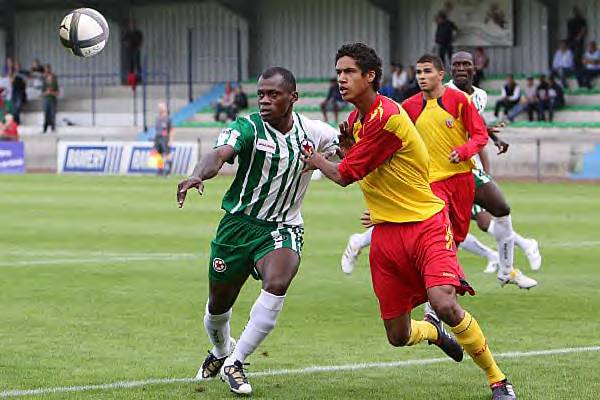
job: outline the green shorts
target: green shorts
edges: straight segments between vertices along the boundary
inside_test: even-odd
[[[211,249],[209,267],[209,280],[213,282],[238,282],[244,279],[250,274],[257,280],[262,279],[255,266],[258,261],[269,253],[277,249],[286,248],[293,250],[300,256],[303,244],[303,226],[293,226],[259,220],[241,213],[235,214],[227,213],[222,219],[218,227],[216,236],[211,243]]]
[[[482,169],[472,169],[472,172],[474,177],[475,183],[475,187],[478,188],[492,181],[492,177],[486,172]]]

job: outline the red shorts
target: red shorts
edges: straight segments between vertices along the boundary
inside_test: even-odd
[[[446,285],[454,286],[459,294],[469,293],[474,294],[473,290],[464,279],[464,274],[458,262],[456,245],[453,240],[449,220],[445,211],[440,212],[424,221],[409,223],[382,223],[375,226],[372,236],[370,255],[370,265],[373,288],[379,302],[382,319],[392,319],[409,312],[415,307],[427,301],[427,289],[435,286]]]
[[[464,241],[468,233],[470,225],[475,194],[475,184],[472,172],[458,174],[441,181],[431,183],[431,188],[434,194],[445,202],[451,224],[455,242],[459,244]]]

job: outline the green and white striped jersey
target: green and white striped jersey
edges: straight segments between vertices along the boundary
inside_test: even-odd
[[[231,214],[244,213],[257,219],[291,225],[302,225],[301,205],[312,174],[308,173],[301,174],[304,164],[300,159],[302,147],[309,147],[320,152],[329,152],[334,150],[338,144],[338,134],[336,130],[322,121],[312,120],[293,112],[294,123],[290,132],[282,133],[262,120],[258,112],[247,116],[238,118],[226,129],[222,131],[214,147],[226,145],[232,146],[238,159],[238,168],[234,180],[222,201],[222,208]]]

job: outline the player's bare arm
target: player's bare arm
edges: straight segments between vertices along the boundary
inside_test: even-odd
[[[490,171],[490,165],[489,158],[487,152],[487,151],[484,147],[479,153],[480,160],[484,171]]]
[[[498,135],[501,130],[505,125],[503,121],[501,124],[495,124],[491,126],[488,126],[488,136],[490,137],[494,144],[498,149],[498,155],[508,152],[509,144],[501,139]]]
[[[225,162],[233,158],[235,154],[233,147],[228,145],[224,145],[214,149],[204,156],[200,162],[195,168],[191,176],[178,184],[177,193],[177,201],[179,208],[182,208],[185,201],[188,189],[197,188],[199,195],[203,194],[204,185],[203,181],[212,178],[217,175]]]
[[[320,153],[316,152],[308,153],[310,152],[304,152],[303,160],[305,164],[304,171],[307,171],[315,169],[319,169],[326,176],[331,180],[341,186],[344,187],[348,185],[353,182],[345,180],[341,175],[338,169],[339,163],[333,162],[327,160],[326,156]]]

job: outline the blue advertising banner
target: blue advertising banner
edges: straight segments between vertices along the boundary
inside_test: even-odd
[[[156,160],[151,157],[153,150],[153,142],[59,142],[57,152],[57,172],[62,173],[120,174],[125,175],[136,174],[157,174],[158,172]],[[182,175],[191,173],[198,158],[198,143],[179,143],[174,144],[171,148],[171,174]]]
[[[25,159],[24,146],[23,142],[0,141],[0,173],[4,174],[11,173],[25,173]]]

